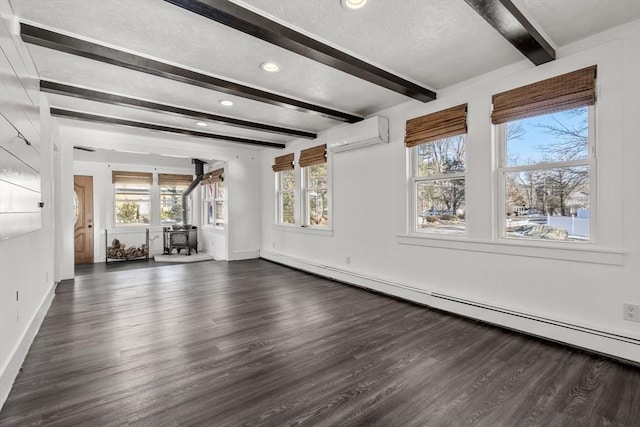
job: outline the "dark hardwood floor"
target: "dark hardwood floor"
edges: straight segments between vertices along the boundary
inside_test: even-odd
[[[261,260],[235,262],[209,262],[155,266],[151,263],[81,267],[75,280],[62,283],[0,416],[0,425],[94,426],[121,425],[161,426],[168,425],[234,426],[239,425],[360,425],[399,426],[425,425],[540,426],[640,425],[640,369],[594,355],[362,290]]]

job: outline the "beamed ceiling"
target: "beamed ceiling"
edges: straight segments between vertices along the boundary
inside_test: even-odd
[[[557,49],[583,38],[640,18],[640,0],[370,0],[359,10],[345,10],[339,0],[9,0],[20,23],[20,35],[27,44],[39,74],[41,90],[47,94],[52,114],[65,123],[80,121],[206,138],[212,144],[237,144],[284,148],[289,140],[315,137],[317,133],[342,123],[352,123],[381,110],[408,101],[419,103],[432,101],[442,88],[523,60],[537,66],[555,59]],[[259,68],[266,61],[278,63],[280,71],[272,74]],[[232,106],[221,106],[222,99],[234,102]],[[207,123],[206,127],[196,125],[197,121]]]

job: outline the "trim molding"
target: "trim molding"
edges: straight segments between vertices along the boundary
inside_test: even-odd
[[[260,257],[260,251],[258,250],[239,250],[237,251],[233,251],[233,252],[229,257],[229,261],[237,261],[242,260],[255,259]]]
[[[36,311],[32,317],[27,328],[18,342],[13,348],[7,361],[0,371],[0,411],[8,398],[14,382],[21,369],[23,363],[30,347],[38,332],[54,298],[57,282],[53,282],[50,286]]]
[[[444,294],[432,290],[419,288],[393,280],[373,276],[318,263],[268,250],[260,250],[260,257],[264,259],[356,286],[423,305],[478,320],[511,330],[618,359],[626,363],[640,365],[640,337],[633,337],[615,332],[567,322],[534,314]]]
[[[491,241],[471,239],[465,236],[459,236],[429,235],[425,233],[420,235],[414,233],[397,235],[396,239],[399,244],[405,245],[431,247],[455,250],[459,250],[535,258],[562,260],[583,263],[621,266],[625,265],[625,252],[621,250],[597,248],[593,244],[550,242],[522,241],[515,239],[503,239]]]

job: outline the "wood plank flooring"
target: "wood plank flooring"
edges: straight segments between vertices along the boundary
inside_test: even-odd
[[[430,425],[541,426],[640,425],[640,369],[597,356],[362,290],[261,260],[164,265],[146,269],[147,263],[83,267],[74,281],[62,283],[0,416],[0,425],[170,426],[175,425],[231,426],[243,425],[396,426]]]

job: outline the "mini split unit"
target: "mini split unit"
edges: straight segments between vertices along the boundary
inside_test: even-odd
[[[345,151],[375,144],[389,143],[388,120],[383,117],[375,116],[351,125],[349,125],[327,131],[327,146],[330,151],[335,152]]]

